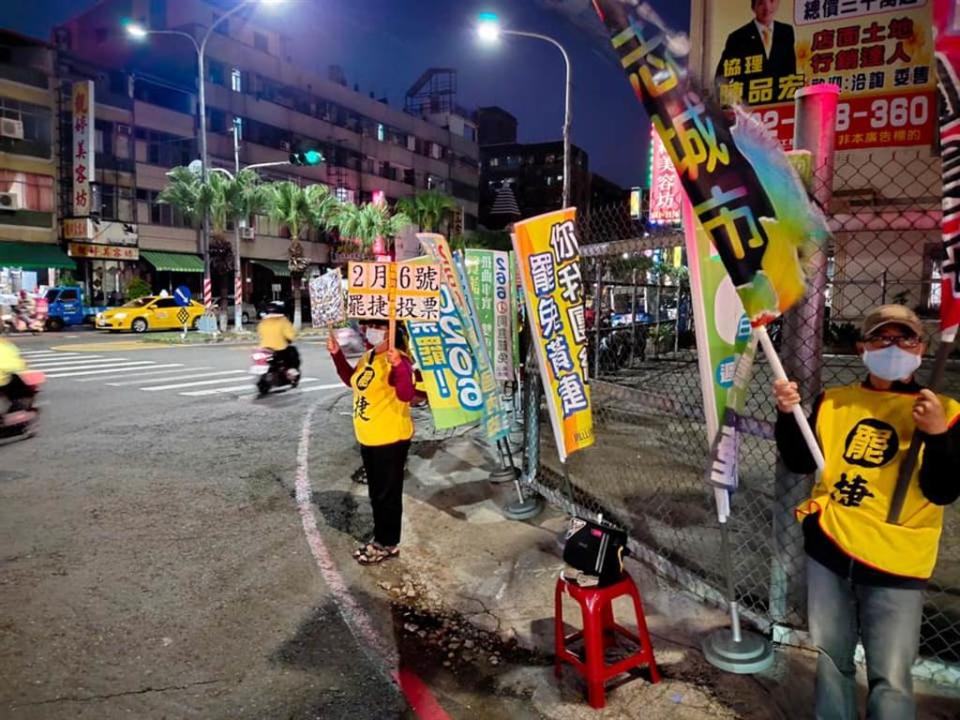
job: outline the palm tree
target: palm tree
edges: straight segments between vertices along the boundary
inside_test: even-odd
[[[412,221],[421,231],[438,232],[444,220],[448,219],[451,214],[458,209],[458,205],[452,197],[436,191],[428,190],[412,197],[402,198],[397,203],[397,209],[409,217]]]
[[[392,254],[393,240],[402,229],[411,223],[410,218],[402,212],[391,213],[389,208],[382,204],[367,203],[361,206],[347,204],[343,205],[337,217],[337,226],[342,237],[356,240],[363,250],[377,254]],[[383,243],[381,247],[376,247],[379,240]]]
[[[305,189],[290,181],[274,183],[271,187],[271,198],[268,210],[273,219],[288,229],[290,240],[288,252],[288,264],[291,274],[292,289],[294,297],[294,324],[298,331],[302,324],[302,277],[310,263],[305,254],[300,238],[303,229],[310,226],[313,211]]]

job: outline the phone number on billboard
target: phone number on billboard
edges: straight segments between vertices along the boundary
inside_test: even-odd
[[[933,142],[936,116],[936,101],[933,93],[923,93],[905,96],[852,98],[838,103],[836,127],[836,150],[847,150],[889,146],[928,145]],[[782,145],[788,149],[792,148],[795,119],[795,108],[793,104],[751,108],[751,114],[778,137]]]

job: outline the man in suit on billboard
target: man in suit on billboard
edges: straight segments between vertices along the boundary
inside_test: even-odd
[[[746,84],[757,78],[772,78],[774,87],[773,98],[777,98],[780,78],[795,75],[797,70],[794,29],[792,25],[774,20],[781,0],[750,0],[754,18],[749,22],[728,35],[716,72],[718,82],[741,82]]]

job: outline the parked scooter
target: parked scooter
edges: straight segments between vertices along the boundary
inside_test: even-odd
[[[33,429],[39,412],[37,404],[37,398],[40,388],[45,380],[44,373],[37,371],[25,371],[17,375],[25,389],[24,396],[19,399],[19,406],[15,410],[5,395],[0,395],[0,440],[4,440],[19,437],[31,437],[34,433]]]
[[[260,396],[264,396],[269,393],[271,389],[288,386],[294,388],[298,386],[300,379],[300,371],[292,367],[287,367],[283,353],[276,353],[272,350],[265,348],[258,348],[253,351],[251,358],[250,374],[256,377],[256,385]]]

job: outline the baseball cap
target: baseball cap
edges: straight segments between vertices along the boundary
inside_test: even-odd
[[[888,304],[877,307],[866,316],[862,326],[862,337],[867,338],[884,325],[897,324],[907,327],[919,337],[923,337],[923,326],[919,318],[911,309],[899,304]]]

